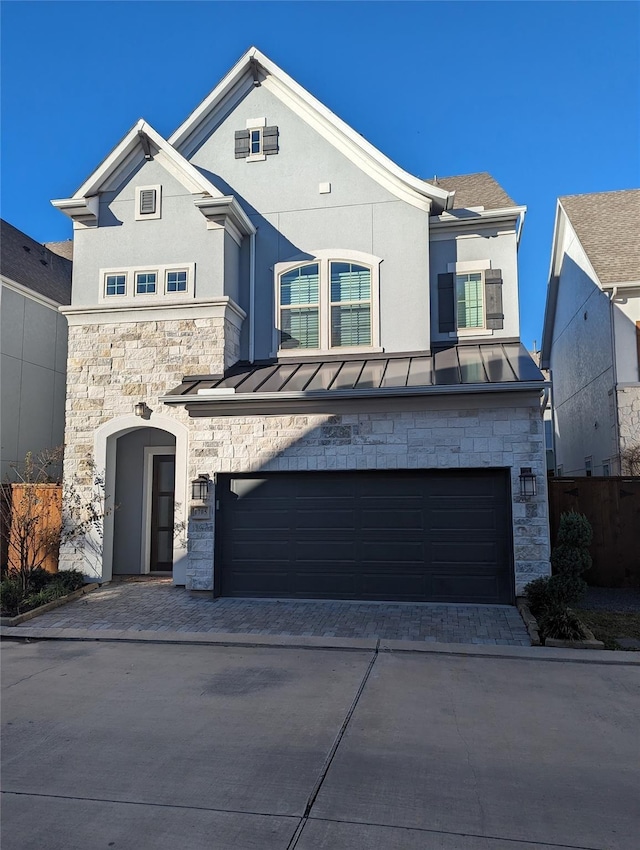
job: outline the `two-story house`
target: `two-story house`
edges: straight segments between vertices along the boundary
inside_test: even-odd
[[[64,564],[77,564],[107,581],[114,575],[172,571],[175,584],[231,596],[453,601],[511,603],[517,587],[549,570],[545,463],[540,404],[545,381],[519,340],[517,251],[525,208],[514,203],[487,173],[424,182],[404,171],[356,133],[255,48],[251,48],[167,141],[141,119],[72,197],[52,202],[74,220],[75,256],[72,305],[65,311],[70,326],[66,474],[91,487],[91,466],[105,471],[107,503],[119,506],[107,518],[99,554],[65,552]]]
[[[541,366],[551,370],[557,475],[625,475],[624,451],[640,444],[640,189],[560,197],[557,204],[543,336]]]

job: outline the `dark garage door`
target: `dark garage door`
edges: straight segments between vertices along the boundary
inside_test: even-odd
[[[217,592],[225,596],[504,603],[513,601],[508,471],[503,470],[453,471],[424,471],[281,473],[247,476],[218,475],[217,550]]]

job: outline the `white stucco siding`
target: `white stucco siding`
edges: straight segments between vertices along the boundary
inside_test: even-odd
[[[145,161],[141,153],[139,168],[129,175],[116,190],[101,193],[98,227],[76,226],[74,230],[74,257],[72,302],[74,306],[96,304],[100,301],[103,283],[99,270],[148,266],[151,271],[159,265],[195,264],[195,289],[190,292],[190,297],[209,298],[225,294],[225,232],[221,229],[208,231],[206,219],[194,204],[194,196],[156,160]],[[161,185],[161,218],[135,220],[135,187]]]
[[[446,232],[440,231],[435,235],[431,234],[430,269],[430,292],[433,308],[431,312],[431,333],[433,341],[450,341],[449,333],[440,333],[438,322],[438,275],[449,272],[449,264],[461,262],[490,262],[490,268],[502,270],[503,285],[502,289],[504,328],[492,330],[490,338],[501,339],[519,337],[519,315],[516,229],[506,231],[493,225],[473,227],[467,226],[464,232],[449,236]]]
[[[562,467],[563,474],[585,475],[585,458],[591,457],[593,475],[603,474],[603,462],[616,457],[615,437],[616,419],[615,412],[613,354],[611,328],[611,307],[608,297],[597,285],[585,254],[568,222],[564,237],[562,266],[560,270],[550,363],[553,386],[554,412],[556,439],[556,464]]]
[[[388,351],[426,350],[430,347],[428,270],[429,266],[429,213],[399,199],[360,169],[264,86],[252,89],[244,100],[207,137],[189,159],[223,192],[235,194],[256,227],[256,358],[272,356],[275,323],[273,265],[299,255],[325,249],[359,251],[382,258],[380,344]],[[267,124],[279,127],[279,152],[256,163],[234,158],[234,134],[253,118],[264,118]],[[331,183],[331,192],[320,193],[320,183]]]
[[[617,379],[618,383],[635,383],[640,382],[640,367],[637,337],[637,323],[640,323],[640,288],[628,291],[620,290],[613,301],[613,308]]]

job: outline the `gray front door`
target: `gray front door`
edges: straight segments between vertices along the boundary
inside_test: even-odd
[[[221,502],[217,517],[217,592],[225,596],[286,597],[490,603],[513,602],[512,543],[508,470],[404,471],[271,473],[262,475],[218,476],[217,496]]]
[[[174,508],[175,476],[175,455],[153,455],[151,522],[151,543],[150,572],[171,572],[173,565]]]

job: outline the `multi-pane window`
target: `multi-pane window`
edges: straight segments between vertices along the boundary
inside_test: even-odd
[[[136,294],[153,294],[156,292],[157,276],[155,272],[136,273]]]
[[[250,132],[250,155],[256,155],[262,153],[262,129],[251,129]]]
[[[187,271],[168,271],[166,274],[166,292],[186,292],[187,288]]]
[[[371,346],[373,342],[372,297],[372,271],[370,267],[347,261],[331,260],[300,265],[279,275],[279,324],[281,349],[326,349]]]
[[[366,267],[345,262],[330,262],[331,341],[331,347],[350,346],[371,346],[371,270]]]
[[[455,275],[456,322],[458,329],[483,328],[485,324],[484,313],[484,285],[482,271]]]
[[[319,294],[319,264],[315,263],[296,268],[280,277],[280,300],[281,314],[280,331],[282,348],[308,348],[315,349],[319,348],[319,315],[320,311]]]
[[[108,296],[124,296],[126,293],[126,274],[108,274],[105,279],[105,294]]]

